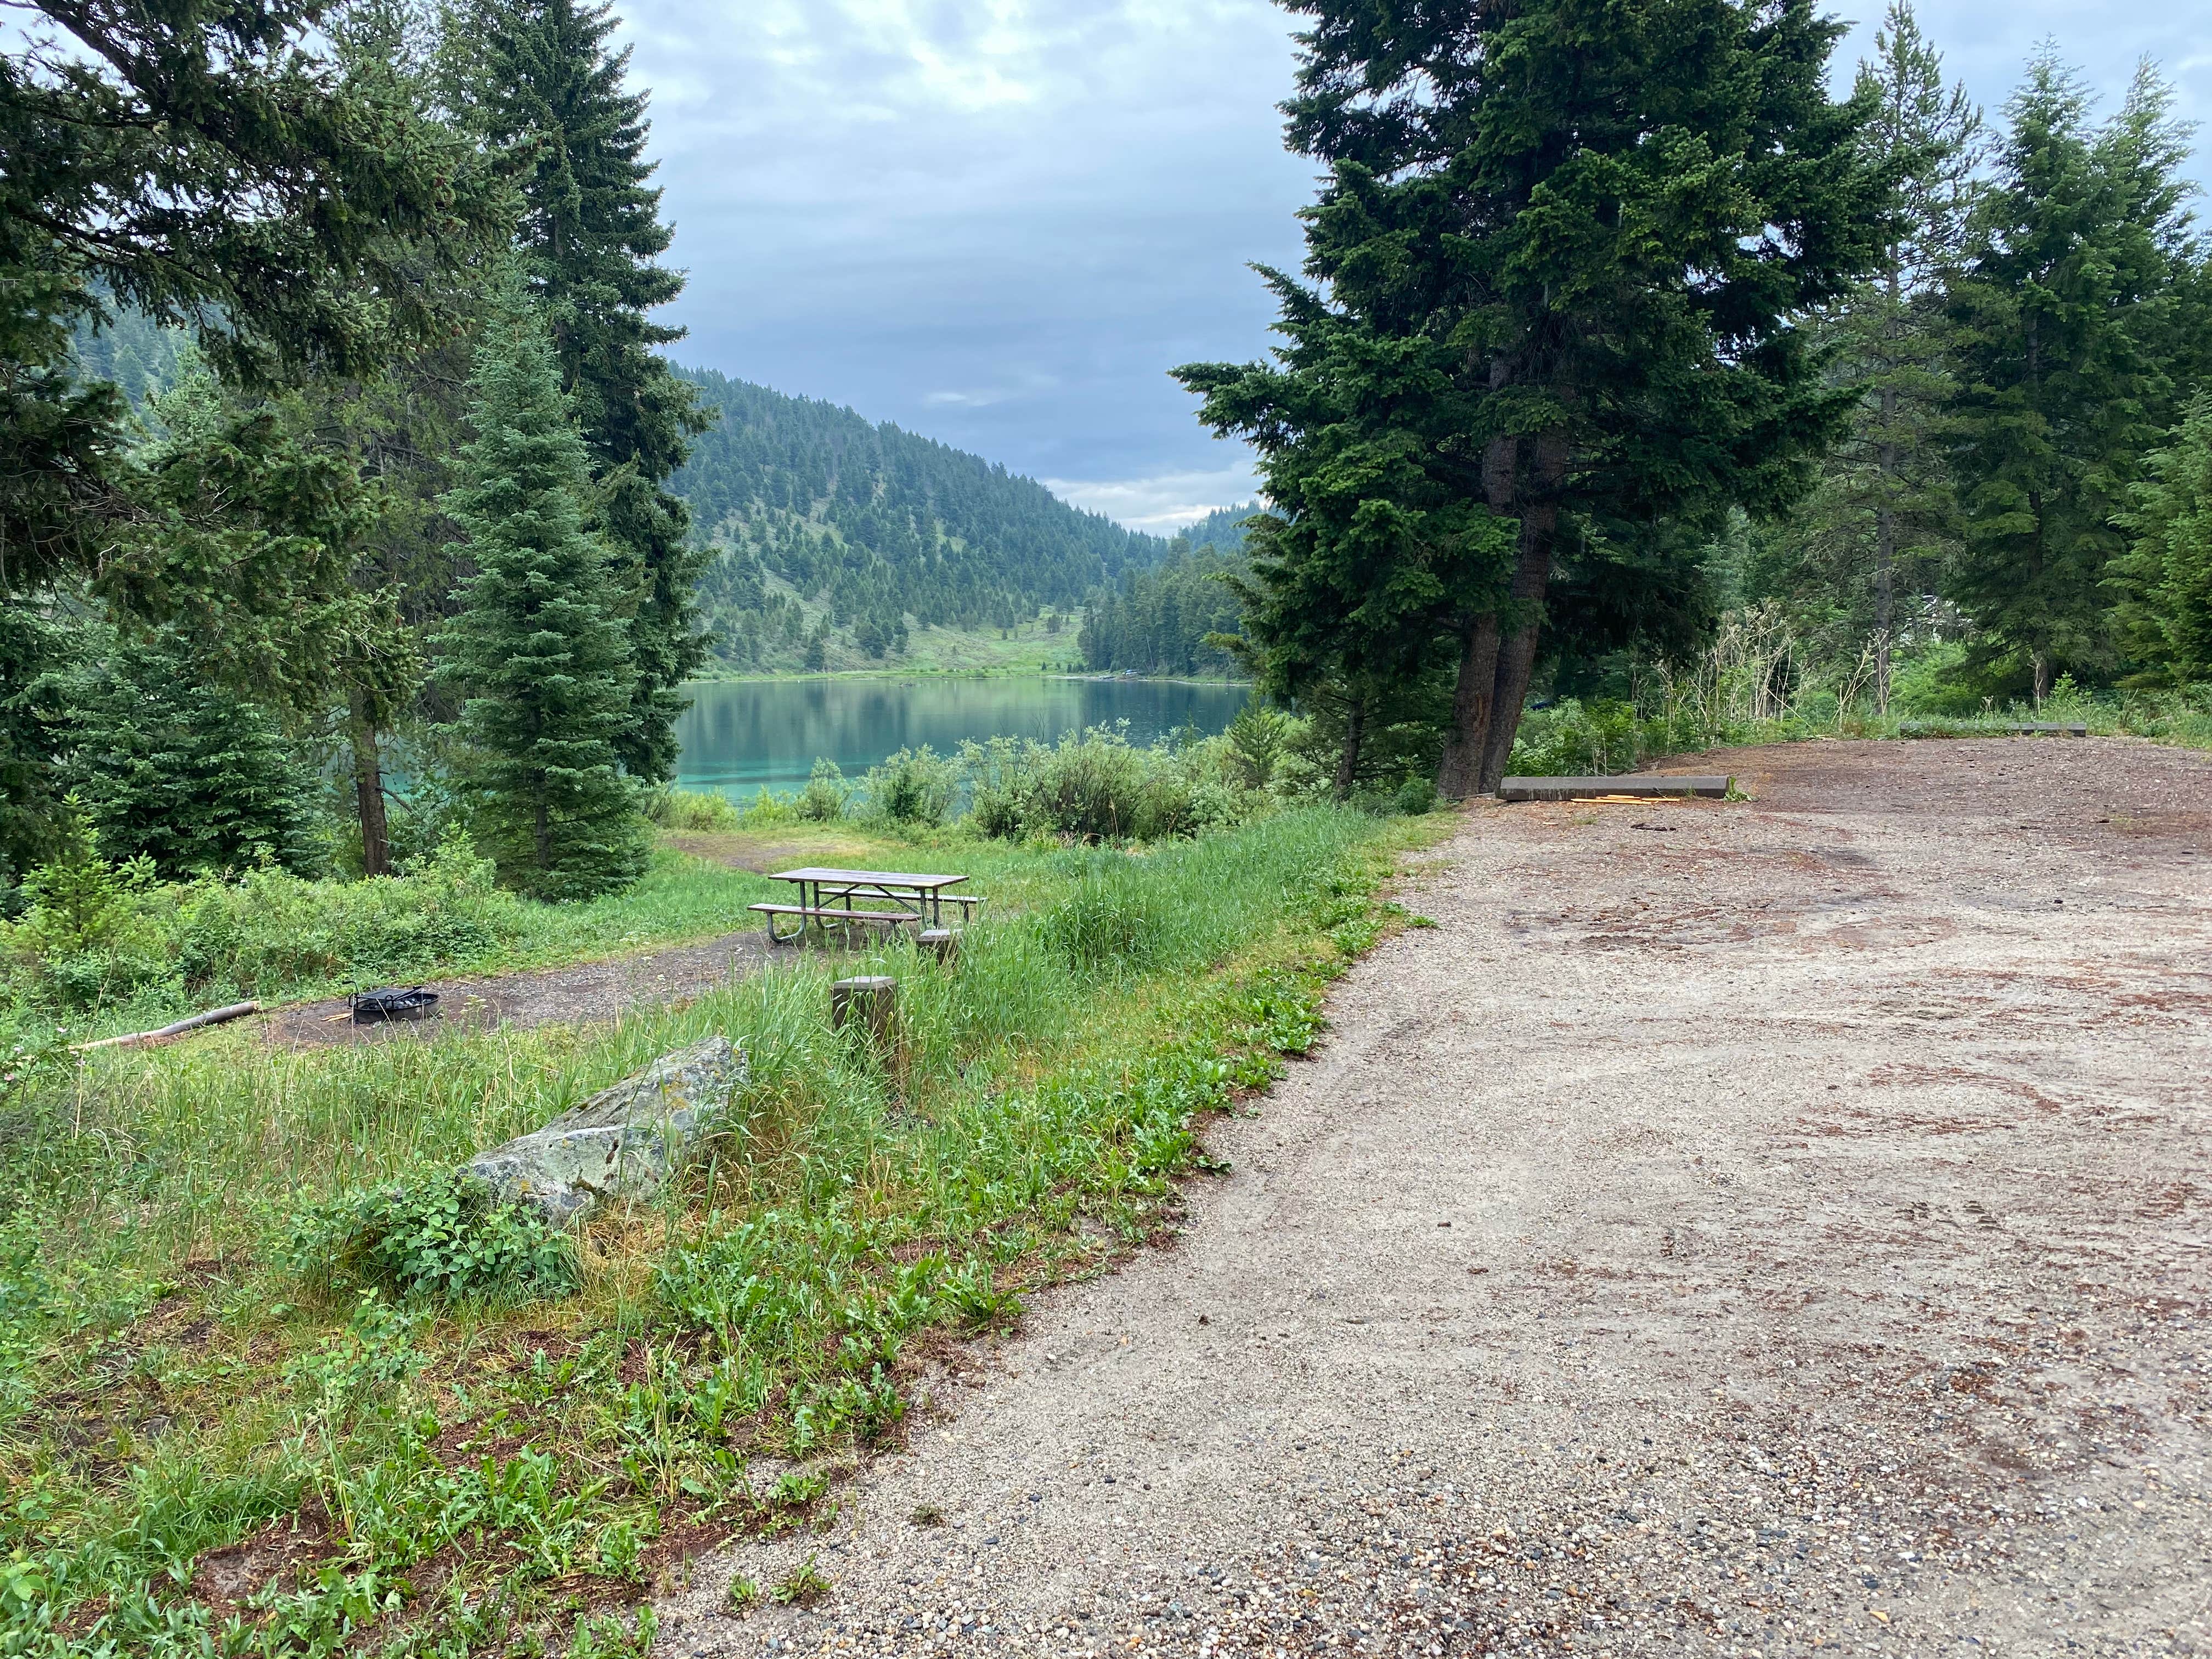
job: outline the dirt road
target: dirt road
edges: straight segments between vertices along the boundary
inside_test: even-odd
[[[745,1547],[665,1600],[658,1654],[1167,1653],[2112,1654],[2212,1652],[2212,1348],[2205,1328],[2212,1273],[2212,758],[2130,743],[2061,740],[1799,746],[1717,757],[1757,793],[1751,805],[1480,807],[1405,895],[1440,925],[1388,943],[1334,997],[1334,1037],[1249,1118],[1212,1136],[1235,1173],[1195,1188],[1188,1236],[1107,1279],[1055,1293],[898,1455],[864,1475],[827,1536]],[[771,1585],[809,1550],[835,1590],[814,1609],[718,1610],[733,1571]]]

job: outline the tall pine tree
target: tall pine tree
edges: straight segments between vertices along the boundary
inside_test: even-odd
[[[552,349],[528,307],[518,301],[494,318],[476,361],[471,417],[475,434],[462,453],[463,483],[447,504],[467,538],[463,551],[477,572],[458,595],[462,610],[440,635],[441,676],[462,695],[463,781],[475,799],[477,834],[510,886],[552,901],[586,897],[629,883],[642,869],[647,842],[632,781],[622,775],[617,745],[629,716],[635,675],[608,551],[587,528],[585,505],[592,489],[586,448],[573,423]]]
[[[2093,125],[2089,94],[2074,73],[2047,52],[2032,61],[2026,82],[2008,104],[1998,174],[1973,216],[1967,270],[1953,289],[1950,309],[1958,331],[1949,439],[1961,499],[1963,550],[1952,578],[1953,595],[1984,632],[1986,654],[2023,666],[2039,702],[2061,671],[2101,678],[2118,665],[2108,610],[2108,567],[2125,544],[2117,520],[2131,505],[2131,487],[2177,413],[2176,368],[2185,367],[2194,251],[2188,233],[2185,133],[2170,117],[2171,92],[2146,67],[2112,122]]]
[[[1438,784],[1453,798],[1496,787],[1534,669],[1556,554],[1589,523],[1648,525],[1735,503],[1770,511],[1792,498],[1851,400],[1821,383],[1796,316],[1837,296],[1872,264],[1888,184],[1861,143],[1870,100],[1832,101],[1824,78],[1840,25],[1819,18],[1808,0],[1513,0],[1478,7],[1438,1],[1283,0],[1310,18],[1289,127],[1293,147],[1333,169],[1307,220],[1307,273],[1322,290],[1297,295],[1278,276],[1291,348],[1280,366],[1193,366],[1180,374],[1208,398],[1203,418],[1256,442],[1266,476],[1313,469],[1297,453],[1340,442],[1350,410],[1363,453],[1423,475],[1417,489],[1388,489],[1401,524],[1387,540],[1356,515],[1346,520],[1361,545],[1312,550],[1328,562],[1362,562],[1356,582],[1316,580],[1312,590],[1412,592],[1433,579],[1438,599],[1419,623],[1446,641],[1458,678]],[[1507,556],[1488,558],[1464,532],[1478,508],[1511,526]]]
[[[704,658],[694,591],[708,551],[690,545],[686,505],[661,486],[708,424],[690,388],[654,349],[681,338],[684,331],[652,322],[648,314],[682,293],[684,274],[655,263],[672,240],[646,157],[647,95],[625,89],[629,51],[610,51],[613,11],[570,0],[487,0],[454,46],[468,58],[461,77],[488,138],[519,161],[522,212],[518,237],[528,290],[540,304],[591,459],[598,526],[620,560],[634,673],[629,714],[617,744],[631,774],[657,782],[672,775],[677,750],[672,726],[685,704],[677,690]]]
[[[1949,472],[1939,432],[1950,385],[1945,362],[1951,333],[1943,311],[1948,283],[1962,258],[1972,177],[1978,158],[1979,112],[1960,86],[1945,84],[1940,55],[1922,33],[1908,0],[1894,0],[1875,39],[1875,57],[1860,66],[1859,87],[1874,108],[1866,138],[1881,164],[1899,178],[1899,199],[1874,274],[1819,321],[1819,331],[1833,355],[1831,374],[1860,394],[1850,428],[1824,463],[1818,488],[1779,535],[1796,566],[1795,588],[1812,636],[1849,655],[1872,640],[1875,703],[1887,708],[1900,585],[1928,593],[1936,588],[1953,517]]]

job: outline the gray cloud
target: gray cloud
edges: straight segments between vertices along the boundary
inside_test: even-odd
[[[1296,209],[1311,197],[1315,168],[1281,149],[1278,104],[1291,86],[1291,19],[1264,0],[763,0],[745,6],[628,0],[625,27],[638,79],[653,91],[654,147],[690,289],[672,312],[692,332],[678,357],[795,393],[830,398],[1050,481],[1060,493],[1133,524],[1158,529],[1251,494],[1249,456],[1197,427],[1192,399],[1164,375],[1176,363],[1263,354],[1273,308],[1248,262],[1297,263]],[[2089,0],[1943,0],[1922,14],[1955,72],[1994,110],[2038,38],[2051,33],[2100,88],[2118,94],[2139,54],[2160,56],[2182,85],[2185,112],[2212,106],[2212,20],[2203,7],[2119,12]],[[1850,59],[1871,44],[1863,24],[1844,48]],[[1875,16],[1879,5],[1857,0],[1843,15]]]

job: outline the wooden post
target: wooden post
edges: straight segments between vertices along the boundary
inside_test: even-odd
[[[917,942],[921,950],[933,953],[940,963],[951,962],[957,953],[957,936],[951,929],[939,927],[933,927],[920,931]]]
[[[831,1009],[833,1029],[842,1030],[856,1021],[865,1024],[878,1043],[889,1047],[893,1040],[896,1006],[896,979],[886,976],[863,976],[837,981],[831,987]]]

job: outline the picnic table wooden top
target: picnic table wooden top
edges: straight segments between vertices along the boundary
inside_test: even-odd
[[[968,880],[965,875],[892,872],[811,867],[773,873],[771,878],[799,884],[810,884],[903,888],[921,891],[933,891]]]

